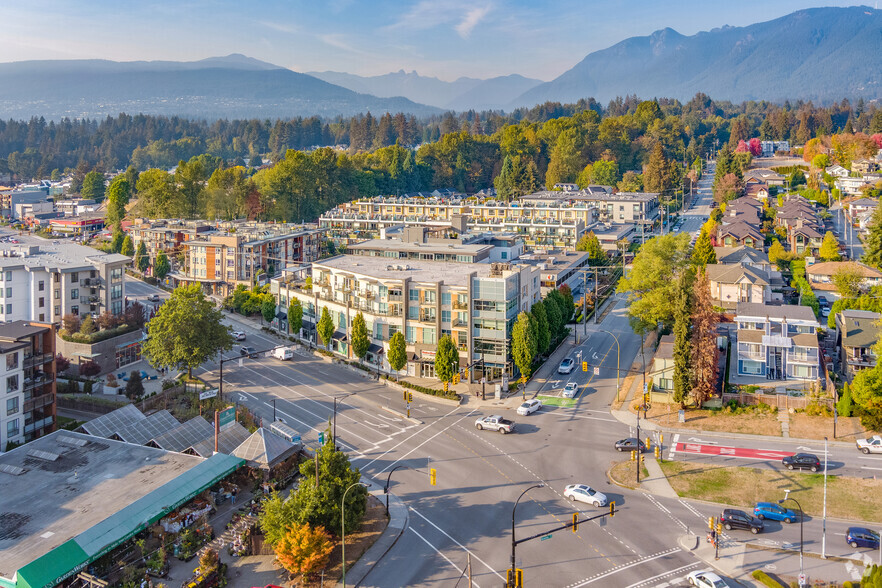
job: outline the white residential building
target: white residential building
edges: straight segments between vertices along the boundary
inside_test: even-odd
[[[737,371],[740,376],[764,376],[770,380],[789,380],[814,381],[820,377],[820,360],[817,330],[820,326],[811,308],[804,306],[783,305],[777,306],[755,303],[738,303],[735,320],[737,327]]]
[[[123,313],[125,299],[124,270],[131,258],[118,254],[105,254],[90,247],[75,244],[65,240],[50,240],[0,230],[0,320],[7,322],[22,320],[44,323],[58,323],[65,314],[98,315],[106,311],[116,314]]]

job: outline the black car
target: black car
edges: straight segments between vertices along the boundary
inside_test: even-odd
[[[617,441],[615,444],[615,449],[621,452],[624,451],[631,451],[638,450],[638,444],[641,452],[645,451],[645,446],[643,441],[635,438],[627,438]]]
[[[246,346],[240,346],[240,355],[245,356],[252,358],[256,358],[257,354],[254,348]]]
[[[818,457],[813,454],[803,453],[799,453],[791,456],[787,456],[782,459],[782,464],[790,470],[797,469],[808,469],[813,472],[818,472],[821,468],[821,463]]]
[[[741,529],[750,530],[754,535],[764,530],[764,525],[762,521],[755,517],[743,511],[735,509],[724,509],[722,514],[721,521],[725,529],[729,530],[734,529]]]

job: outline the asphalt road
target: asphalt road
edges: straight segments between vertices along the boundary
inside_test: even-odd
[[[836,202],[830,209],[835,233],[841,245],[845,246],[849,258],[859,260],[863,255],[863,244],[857,234],[857,230],[850,226],[845,215],[845,211]]]

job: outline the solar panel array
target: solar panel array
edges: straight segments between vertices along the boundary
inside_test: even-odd
[[[232,421],[220,429],[218,436],[218,453],[231,454],[234,449],[240,445],[249,437],[249,433],[246,428],[236,421]],[[192,447],[193,451],[201,457],[210,457],[214,452],[214,435],[198,443]]]
[[[27,455],[34,458],[53,462],[59,459],[60,455],[53,453],[36,449],[32,449],[27,452]]]
[[[66,436],[58,436],[58,443],[66,445],[78,447],[82,447],[86,445],[88,441],[84,439],[77,438]]]
[[[214,432],[214,427],[201,417],[195,417],[158,437],[151,440],[151,443],[162,449],[179,452],[181,452],[213,436]]]
[[[130,443],[142,445],[180,426],[181,423],[170,413],[166,410],[161,410],[132,425],[116,431],[116,436],[120,439]]]
[[[26,470],[23,468],[9,464],[0,465],[0,472],[15,476],[23,474]]]

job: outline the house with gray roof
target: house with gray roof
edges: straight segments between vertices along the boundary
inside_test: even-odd
[[[858,371],[875,367],[877,359],[873,348],[882,333],[880,325],[882,314],[874,312],[848,309],[835,314],[835,322],[838,330],[837,339],[837,345],[840,349],[840,371],[850,382]]]
[[[811,308],[804,306],[774,305],[746,302],[739,302],[736,308],[736,347],[737,375],[742,376],[764,376],[768,380],[816,381],[820,374],[820,360],[817,330],[820,326]]]
[[[712,298],[717,305],[727,309],[735,309],[738,303],[744,302],[765,303],[773,300],[771,285],[773,280],[770,273],[750,266],[745,266],[738,264],[729,265],[721,264],[710,264],[705,267],[709,279]]]
[[[717,243],[727,247],[734,247],[741,246],[752,247],[762,249],[764,246],[764,237],[756,226],[740,220],[731,224],[719,226],[717,233]]]
[[[740,246],[735,247],[714,247],[717,263],[729,265],[736,264],[746,265],[758,269],[768,272],[772,271],[772,265],[769,260],[768,256],[764,251],[750,247]]]

